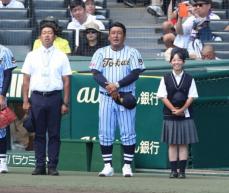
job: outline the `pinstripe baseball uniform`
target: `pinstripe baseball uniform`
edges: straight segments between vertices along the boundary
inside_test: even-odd
[[[136,143],[135,123],[135,119],[136,109],[129,110],[120,105],[116,104],[112,98],[108,94],[106,89],[100,86],[99,91],[100,91],[99,120],[99,136],[100,144],[107,146],[112,145],[115,137],[115,130],[117,126],[119,126],[121,139],[123,145],[132,145]],[[110,45],[105,47],[98,49],[93,56],[90,64],[90,68],[101,72],[108,82],[115,83],[127,76],[130,72],[136,69],[145,69],[144,65],[143,60],[139,52],[135,49],[128,46],[124,46],[121,50],[117,51],[112,50]],[[135,82],[119,89],[119,92],[130,92],[135,96]]]
[[[15,60],[11,51],[7,48],[1,45],[0,46],[0,65],[1,63],[0,68],[0,94],[2,91],[4,76],[4,70],[11,69],[9,68],[14,68],[16,67],[15,62]],[[1,128],[0,131],[0,139],[4,138],[6,135],[6,128]]]

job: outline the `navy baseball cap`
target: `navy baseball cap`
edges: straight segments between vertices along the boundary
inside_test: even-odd
[[[120,93],[120,98],[119,96],[118,100],[115,101],[116,103],[123,106],[128,109],[132,109],[136,107],[137,103],[137,101],[135,97],[130,93],[124,93],[120,92],[119,95]]]

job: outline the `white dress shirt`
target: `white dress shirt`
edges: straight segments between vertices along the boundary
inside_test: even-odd
[[[71,75],[72,74],[70,64],[67,55],[57,49],[53,46],[48,49],[42,46],[41,48],[35,50],[28,53],[23,64],[21,72],[30,75],[30,90],[32,91],[37,90],[35,91],[47,92],[57,90],[62,90],[63,88],[63,82],[62,77],[67,75]],[[47,55],[47,51],[49,52],[48,57]]]

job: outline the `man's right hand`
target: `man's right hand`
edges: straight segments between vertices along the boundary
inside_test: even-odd
[[[28,102],[23,102],[23,109],[25,112],[29,112],[27,111],[31,108],[31,104]]]

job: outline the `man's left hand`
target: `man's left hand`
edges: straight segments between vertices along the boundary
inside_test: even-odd
[[[61,109],[61,114],[64,114],[68,113],[69,109],[68,108],[65,104],[62,104]]]

